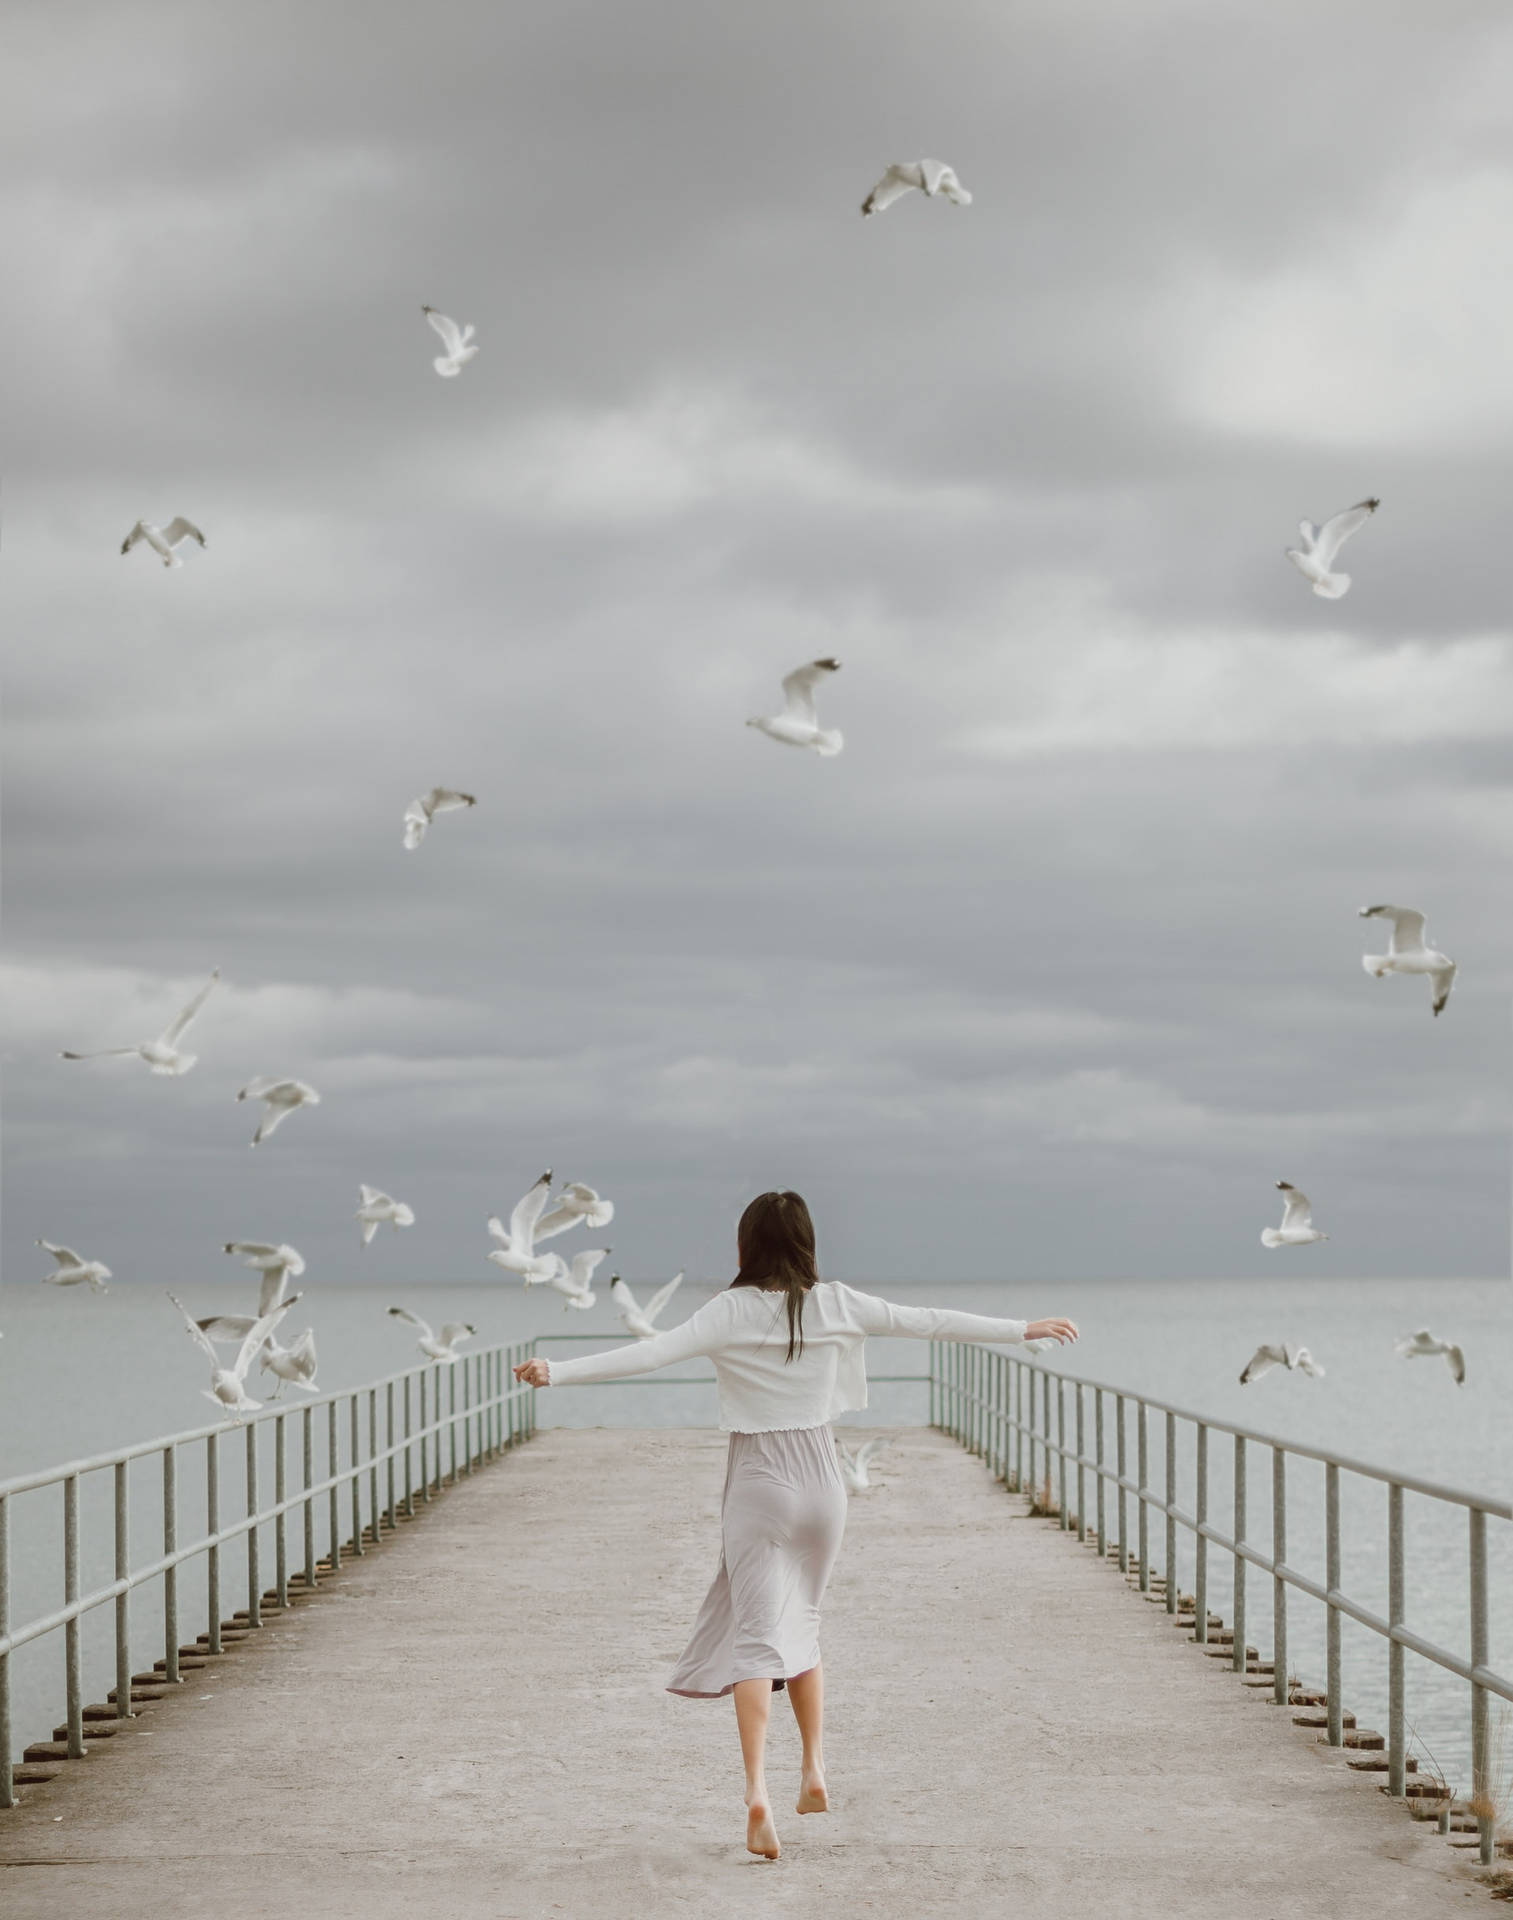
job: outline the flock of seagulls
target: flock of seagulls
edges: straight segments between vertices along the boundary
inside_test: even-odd
[[[279,1382],[315,1391],[316,1351],[313,1328],[284,1346],[275,1335],[298,1298],[287,1287],[305,1271],[302,1256],[287,1243],[231,1242],[224,1248],[260,1275],[256,1314],[192,1318],[173,1294],[192,1338],[213,1365],[207,1396],[236,1416],[259,1405],[247,1395],[247,1375],[254,1359]],[[570,1182],[552,1198],[550,1170],[515,1205],[507,1225],[491,1216],[489,1261],[529,1287],[548,1285],[563,1297],[566,1311],[594,1306],[593,1276],[610,1247],[582,1249],[569,1260],[539,1243],[579,1226],[595,1230],[610,1223],[615,1207],[584,1183]],[[815,691],[841,668],[839,660],[825,656],[797,667],[782,679],[783,710],[746,722],[769,739],[829,758],[843,752],[843,734],[819,724]],[[1387,954],[1363,956],[1363,968],[1376,979],[1394,973],[1427,975],[1435,1017],[1446,1007],[1457,964],[1429,944],[1421,911],[1385,904],[1360,909],[1362,917],[1387,919],[1393,926]],[[1381,501],[1372,496],[1320,523],[1300,522],[1301,546],[1284,552],[1319,597],[1336,600],[1349,591],[1351,576],[1335,568],[1340,549],[1377,512]],[[973,199],[950,164],[925,158],[890,164],[860,205],[863,216],[874,217],[913,193],[967,207]],[[72,1061],[133,1054],[157,1076],[183,1076],[199,1059],[180,1044],[219,981],[218,968],[160,1035],[132,1046],[62,1054]],[[262,1145],[297,1109],[320,1105],[320,1094],[304,1080],[259,1076],[237,1091],[236,1100],[261,1102],[263,1111],[250,1145]],[[123,556],[145,544],[169,570],[183,566],[178,550],[188,542],[207,547],[201,528],[179,515],[162,526],[139,519],[121,545]],[[611,1276],[610,1297],[628,1334],[649,1339],[684,1277],[681,1271],[641,1304],[620,1274]],[[438,377],[455,380],[480,351],[474,329],[425,304],[421,310],[444,350],[431,362]],[[475,808],[476,795],[435,786],[408,803],[402,821],[402,849],[417,851],[439,814]],[[1276,1182],[1286,1202],[1281,1227],[1267,1227],[1260,1236],[1267,1248],[1305,1246],[1328,1238],[1314,1226],[1309,1198],[1287,1181]],[[380,1189],[362,1184],[357,1215],[363,1247],[371,1245],[380,1227],[408,1228],[416,1219],[412,1208]],[[476,1331],[470,1324],[448,1323],[437,1332],[408,1308],[392,1307],[391,1317],[418,1330],[420,1351],[442,1364],[456,1363],[458,1345]],[[52,1242],[38,1242],[56,1261],[48,1283],[103,1291],[111,1269]],[[1276,1367],[1322,1375],[1305,1346],[1262,1345],[1240,1376],[1243,1384]],[[1462,1350],[1421,1330],[1395,1349],[1403,1357],[1443,1353],[1457,1382],[1465,1379]],[[849,1487],[868,1487],[868,1463],[885,1442],[873,1439],[853,1455],[842,1443],[839,1451]],[[216,1347],[235,1344],[234,1363],[221,1366]]]

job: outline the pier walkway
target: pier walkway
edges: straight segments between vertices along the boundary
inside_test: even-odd
[[[250,1920],[278,1912],[345,1920],[654,1920],[802,1916],[982,1916],[1380,1920],[1465,1913],[1487,1899],[1474,1870],[1309,1730],[1201,1648],[1107,1564],[995,1482],[982,1464],[937,1431],[901,1429],[852,1507],[825,1618],[831,1815],[796,1817],[797,1738],[784,1698],[775,1699],[769,1767],[784,1854],[773,1864],[746,1855],[733,1713],[727,1702],[682,1701],[661,1690],[716,1564],[725,1439],[713,1432],[552,1429],[458,1484],[395,1535],[206,1664],[0,1820],[0,1910],[11,1920],[97,1915],[113,1920]]]

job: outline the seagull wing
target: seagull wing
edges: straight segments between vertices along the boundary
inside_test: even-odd
[[[1425,945],[1425,915],[1417,910],[1384,903],[1360,909],[1360,917],[1382,917],[1394,923],[1389,949],[1392,954],[1420,949]]]
[[[360,1183],[360,1198],[362,1207],[367,1208],[379,1203],[390,1204],[390,1197],[382,1191]]]
[[[611,1282],[611,1293],[616,1305],[622,1313],[628,1312],[640,1314],[642,1310],[630,1285],[622,1277],[615,1275]],[[651,1317],[649,1308],[645,1317]]]
[[[389,1315],[417,1329],[425,1339],[432,1339],[432,1331],[428,1323],[407,1308],[401,1307],[391,1307],[388,1311]]]
[[[647,1320],[653,1321],[666,1305],[684,1278],[684,1272],[680,1271],[672,1279],[652,1295],[645,1309]]]
[[[1304,519],[1299,524],[1299,529],[1301,536],[1310,552],[1316,548],[1320,535],[1320,529],[1317,523]]]
[[[1436,1015],[1441,1011],[1447,1002],[1458,970],[1456,964],[1452,963],[1445,968],[1436,970],[1431,976],[1434,984],[1434,994],[1432,1009]]]
[[[1369,520],[1380,503],[1375,499],[1369,499],[1331,517],[1318,529],[1315,544],[1315,558],[1324,566],[1329,567],[1345,540]]]
[[[839,668],[839,662],[828,658],[808,663],[785,676],[782,682],[786,705],[785,716],[815,727],[818,723],[813,695],[816,684]]]
[[[510,1236],[498,1216],[491,1216],[487,1224],[487,1231],[507,1248],[511,1245]]]
[[[904,176],[904,169],[895,165],[889,167],[882,179],[873,187],[862,204],[861,210],[864,215],[870,215],[885,210],[903,196],[917,187],[918,181]]]
[[[546,1204],[551,1178],[549,1171],[540,1177],[513,1209],[510,1220],[510,1236],[516,1247],[527,1252],[532,1248],[536,1228]]]
[[[424,307],[423,311],[432,326],[440,337],[448,356],[455,358],[461,350],[464,344],[460,331],[456,323],[450,318],[429,307]]]
[[[160,1045],[173,1046],[199,1013],[219,980],[220,972],[216,967],[205,985],[187,1004],[160,1036]]]
[[[182,516],[175,516],[162,531],[163,537],[170,546],[176,545],[187,537],[193,539],[203,547],[206,543],[202,532],[192,523]]]
[[[427,831],[430,817],[421,798],[410,802],[403,815],[403,845],[406,850],[413,850],[419,846]]]
[[[585,1217],[576,1208],[557,1206],[541,1215],[534,1230],[534,1240],[538,1242],[561,1233],[581,1223]]]
[[[581,1251],[574,1256],[571,1265],[571,1278],[575,1290],[586,1291],[598,1266],[606,1256],[609,1249],[590,1249]]]
[[[189,1334],[215,1368],[219,1369],[221,1362],[214,1345],[206,1333],[190,1314],[179,1299],[171,1293],[167,1296],[182,1314]]]
[[[268,1314],[281,1302],[286,1288],[289,1269],[285,1267],[277,1267],[263,1273],[259,1291],[258,1318]]]
[[[1301,1346],[1295,1351],[1294,1364],[1306,1374],[1315,1377],[1323,1377],[1325,1370],[1317,1364],[1306,1346]]]
[[[857,1461],[859,1465],[864,1466],[882,1449],[889,1444],[888,1438],[874,1438],[862,1444],[857,1455]]]
[[[223,1250],[227,1253],[249,1256],[248,1264],[255,1264],[277,1258],[282,1249],[270,1243],[255,1243],[238,1242],[225,1244]]]
[[[452,1347],[474,1334],[474,1327],[469,1323],[446,1323],[441,1327],[439,1337],[441,1344]]]
[[[241,1341],[255,1323],[255,1316],[227,1315],[214,1315],[201,1320],[196,1323],[212,1342]]]
[[[437,813],[470,807],[476,804],[476,797],[459,791],[438,788],[431,789],[422,803],[428,814],[433,816]]]
[[[1284,1229],[1295,1228],[1309,1228],[1312,1224],[1311,1203],[1306,1195],[1294,1187],[1284,1186],[1285,1204],[1282,1225]]]
[[[1445,1356],[1453,1376],[1458,1385],[1463,1383],[1465,1378],[1465,1364],[1463,1352],[1460,1346],[1452,1344],[1446,1347]]]
[[[252,1360],[274,1329],[291,1309],[295,1301],[296,1295],[258,1318],[246,1334],[231,1370],[238,1380],[244,1380]]]
[[[124,556],[138,543],[146,537],[146,528],[145,523],[139,520],[130,531],[123,542],[121,552]]]
[[[1278,1365],[1286,1364],[1285,1351],[1275,1346],[1263,1343],[1256,1351],[1240,1376],[1240,1383],[1244,1384],[1262,1375]]]

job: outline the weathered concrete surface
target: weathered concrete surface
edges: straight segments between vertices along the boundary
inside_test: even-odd
[[[993,1483],[982,1465],[936,1434],[905,1431],[879,1463],[880,1486],[855,1498],[825,1620],[831,1815],[794,1816],[797,1740],[785,1699],[775,1699],[771,1767],[785,1855],[775,1864],[747,1857],[731,1705],[676,1699],[661,1690],[716,1563],[724,1439],[713,1433],[552,1431],[454,1490],[395,1538],[143,1716],[0,1819],[0,1910],[9,1920],[246,1919],[284,1910],[307,1920],[504,1920],[759,1916],[1132,1916],[1434,1920],[1486,1901],[1475,1870],[1173,1627],[1116,1573]]]

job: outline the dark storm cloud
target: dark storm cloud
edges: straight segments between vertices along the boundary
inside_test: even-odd
[[[610,8],[69,10],[76,33],[34,32],[8,79],[16,388],[3,501],[9,620],[7,850],[11,1272],[38,1232],[102,1250],[122,1279],[195,1268],[232,1231],[292,1237],[332,1276],[360,1270],[349,1215],[363,1178],[417,1207],[403,1257],[424,1273],[481,1274],[482,1223],[550,1162],[615,1194],[630,1266],[723,1265],[730,1220],[751,1184],[801,1182],[820,1206],[831,1265],[854,1275],[1271,1272],[1256,1240],[1281,1175],[1313,1190],[1338,1272],[1500,1271],[1505,1261],[1510,654],[1502,452],[1513,417],[1500,208],[1513,209],[1513,161],[1496,104],[1513,41],[1498,9],[1283,8]],[[1421,982],[1365,980],[1366,898],[1416,901],[1465,972],[1439,1022]],[[848,749],[820,764],[742,732],[796,661],[833,650],[847,666],[823,700]],[[146,1038],[213,963],[226,969],[187,1080],[162,1084],[128,1062],[63,1068],[55,1048]],[[1371,489],[1385,506],[1347,551],[1355,591],[1325,606],[1281,558],[1301,514],[1319,518]],[[976,202],[855,212],[882,164],[925,149],[953,160]],[[258,1070],[301,1072],[326,1096],[253,1156],[235,1086]],[[211,536],[178,573],[115,551],[131,520],[183,511]],[[397,847],[404,801],[438,779],[480,794],[409,857]],[[477,324],[482,352],[455,383],[435,379],[422,299]]]

